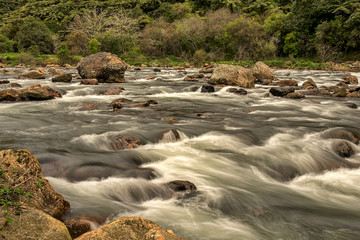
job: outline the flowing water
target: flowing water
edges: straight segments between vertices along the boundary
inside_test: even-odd
[[[52,83],[49,76],[44,80],[21,80],[2,75],[2,79],[6,78],[25,87],[38,83],[66,92],[62,98],[49,101],[5,103],[0,103],[0,149],[28,149],[39,159],[44,173],[54,188],[71,203],[71,215],[88,215],[107,216],[110,220],[120,216],[142,216],[154,221],[164,228],[173,230],[178,236],[193,239],[360,239],[360,169],[356,167],[360,161],[359,146],[351,144],[357,153],[346,160],[335,153],[332,146],[338,139],[325,138],[326,133],[338,129],[346,129],[359,134],[358,120],[360,116],[359,110],[347,107],[346,103],[351,102],[360,105],[360,100],[353,98],[312,97],[300,100],[266,97],[269,88],[262,86],[248,90],[248,96],[238,95],[227,92],[225,88],[216,87],[214,93],[201,93],[198,89],[203,83],[183,82],[184,74],[168,68],[156,73],[150,68],[141,71],[127,70],[125,84],[101,84],[97,86],[85,86],[75,79],[72,84]],[[278,79],[297,79],[301,85],[309,76],[320,86],[333,86],[345,76],[343,72],[287,70],[275,70]],[[175,180],[188,180],[197,186],[197,193],[186,197],[169,195],[161,184]],[[108,105],[111,101],[123,97],[136,101],[156,100],[159,104],[144,108],[127,108],[114,113]],[[138,148],[120,151],[116,149],[113,138],[119,135],[127,135],[139,138],[145,144]],[[109,87],[122,85],[126,89],[118,96],[101,95],[101,91]],[[82,110],[81,106],[92,102],[98,106],[97,110]],[[163,119],[174,117],[179,122],[171,125]],[[200,69],[188,69],[189,74]],[[140,175],[150,179],[131,177]]]

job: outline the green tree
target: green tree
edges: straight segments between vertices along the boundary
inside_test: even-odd
[[[62,43],[57,47],[57,51],[56,53],[62,65],[66,63],[70,63],[71,61],[70,51],[67,44],[66,43]]]
[[[9,40],[8,38],[3,35],[0,34],[0,52],[4,53],[7,52],[12,52],[13,50],[13,41]]]
[[[94,54],[98,52],[99,52],[99,48],[101,44],[100,43],[97,39],[91,39],[88,44],[89,48],[90,54]]]

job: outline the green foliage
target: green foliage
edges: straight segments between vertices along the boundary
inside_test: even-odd
[[[51,33],[47,26],[40,20],[33,17],[27,17],[24,21],[16,35],[15,39],[18,43],[18,47],[20,51],[25,51],[34,46],[38,47],[40,53],[48,54],[53,52],[53,41],[51,37]]]
[[[60,63],[61,64],[70,63],[71,61],[70,51],[67,44],[66,43],[62,43],[57,47],[57,51],[56,53],[59,59]]]
[[[45,183],[41,180],[40,180],[38,181],[37,182],[37,188],[41,188],[44,184]]]
[[[100,45],[101,45],[99,41],[96,39],[91,39],[88,44],[89,48],[90,54],[94,54],[98,52],[99,50]]]
[[[83,56],[87,55],[89,51],[88,44],[90,40],[88,36],[83,32],[79,30],[73,30],[66,38],[66,43],[69,49],[71,54],[76,55],[83,55]]]
[[[299,35],[301,35],[297,32],[292,32],[288,34],[287,34],[285,38],[284,45],[284,49],[283,47],[284,53],[286,53],[287,55],[291,55],[294,57],[298,56],[299,52],[299,46],[300,48],[299,39]]]
[[[12,52],[13,50],[13,41],[9,40],[6,36],[0,34],[0,52],[3,53],[8,52]]]
[[[206,57],[206,52],[202,49],[196,51],[195,52],[192,58],[192,63],[196,66],[200,66],[204,64],[202,63],[205,63],[207,56]]]

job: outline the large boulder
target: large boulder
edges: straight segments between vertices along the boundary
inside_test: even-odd
[[[240,66],[235,66],[223,64],[219,64],[215,65],[214,70],[212,74],[208,83],[218,85],[216,84],[221,84],[245,87],[246,88],[251,88],[255,87],[255,78],[250,71]]]
[[[56,192],[49,183],[47,179],[44,178],[41,167],[37,159],[27,150],[4,150],[0,152],[0,167],[3,171],[0,175],[0,182],[3,187],[9,186],[9,188],[18,189],[21,185],[21,190],[25,194],[16,194],[10,196],[13,203],[17,202],[27,207],[38,209],[46,213],[55,218],[60,219],[70,208],[69,202],[66,201],[63,196]],[[14,211],[19,210],[15,208]]]
[[[0,102],[3,101],[37,101],[48,100],[56,98],[60,98],[62,97],[61,93],[47,86],[42,87],[40,84],[37,84],[30,87],[31,88],[26,88],[18,90],[12,89],[6,89],[2,91],[0,91]]]
[[[45,78],[44,74],[37,70],[31,70],[26,72],[25,72],[19,75],[19,78],[38,79],[45,79]]]
[[[270,67],[265,64],[262,62],[259,61],[255,63],[254,66],[251,67],[250,71],[255,78],[259,80],[264,80],[269,79],[273,80],[275,77],[275,76],[271,71]]]
[[[127,64],[115,55],[110,53],[103,52],[95,54],[82,58],[77,68],[80,76],[84,79],[88,79],[95,78],[101,83],[120,83],[125,82],[124,77],[125,72],[127,68]]]
[[[83,234],[75,240],[88,240],[92,239],[101,240],[110,240],[108,239],[117,240],[143,240],[147,239],[160,240],[184,240],[184,238],[179,237],[175,235],[172,231],[168,231],[161,229],[159,225],[147,219],[140,217],[120,217],[120,218],[93,231]]]

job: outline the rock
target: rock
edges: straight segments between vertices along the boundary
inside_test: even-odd
[[[333,145],[333,150],[340,156],[346,158],[350,157],[355,154],[355,152],[351,145],[348,142],[344,141],[340,141],[342,142],[338,142]]]
[[[280,80],[276,82],[274,82],[268,85],[275,85],[284,87],[285,86],[298,86],[298,82],[295,80]]]
[[[140,140],[134,137],[123,135],[119,135],[115,137],[114,141],[113,141],[115,145],[115,149],[120,150],[137,148],[138,147],[142,144]]]
[[[0,92],[0,101],[38,101],[54,99],[56,97],[60,98],[63,96],[59,92],[47,86],[42,87],[39,83],[35,85],[28,88],[18,90],[12,89],[7,89]]]
[[[134,70],[136,71],[140,71],[143,70],[139,67],[135,67]]]
[[[213,86],[209,85],[202,85],[201,88],[201,93],[210,93],[215,92],[215,90]]]
[[[304,95],[300,93],[293,92],[288,94],[287,93],[286,98],[297,99],[304,98],[305,96]]]
[[[51,66],[48,70],[49,73],[55,76],[64,75],[65,73],[64,71],[57,69],[56,69],[52,67]]]
[[[25,192],[30,192],[32,199],[26,203],[26,206],[32,207],[40,210],[55,218],[59,219],[69,210],[70,206],[68,202],[58,193],[52,188],[47,179],[44,178],[41,167],[37,159],[27,150],[4,150],[0,152],[0,160],[1,158],[0,168],[4,170],[4,173],[1,179],[6,180],[13,186],[21,186]],[[26,196],[19,195],[19,202],[26,201]]]
[[[14,88],[21,88],[22,86],[20,84],[16,83],[11,83],[9,86],[9,87]]]
[[[0,91],[0,102],[3,101],[17,101],[19,97],[19,92],[17,90],[11,89],[6,89],[2,91]]]
[[[103,95],[118,95],[124,90],[126,90],[121,86],[117,86],[119,87],[115,87],[109,88],[107,89],[102,92]]]
[[[126,107],[131,108],[146,107],[150,106],[150,104],[147,100],[146,102],[142,102],[134,103],[126,105]]]
[[[184,81],[192,81],[196,82],[200,80],[196,79],[195,79],[191,76],[186,76],[184,79]]]
[[[344,81],[340,81],[336,86],[337,86],[341,88],[348,88],[348,86]]]
[[[157,104],[159,103],[155,100],[151,99],[147,101],[149,104]]]
[[[161,69],[157,68],[154,68],[153,71],[156,72],[161,72]]]
[[[140,178],[148,180],[152,180],[156,178],[157,176],[155,170],[151,168],[137,168],[133,169],[129,169],[125,171],[125,172],[121,174],[121,177],[128,178]]]
[[[250,71],[251,73],[255,78],[260,80],[271,79],[271,80],[275,78],[275,76],[271,71],[270,67],[265,64],[263,62],[257,61],[254,66],[251,67]]]
[[[301,88],[304,89],[312,89],[317,88],[317,86],[315,82],[310,78],[309,78],[302,84]]]
[[[360,97],[360,93],[358,92],[351,92],[347,94],[347,97],[354,97],[359,98]]]
[[[15,75],[16,73],[17,72],[8,71],[4,73],[6,74],[4,75]]]
[[[101,83],[120,83],[125,82],[124,75],[127,68],[127,64],[115,55],[110,53],[101,52],[82,58],[77,68],[80,76],[84,79],[95,78]]]
[[[193,78],[204,78],[204,74],[200,73],[196,73],[191,76]]]
[[[330,95],[330,91],[327,89],[321,89],[315,88],[317,89],[310,89],[306,91],[302,92],[302,94],[307,95]]]
[[[87,104],[81,107],[81,110],[96,110],[99,108],[94,104],[90,103],[88,104]]]
[[[240,66],[235,66],[223,64],[216,64],[213,72],[208,83],[216,85],[219,84],[238,86],[244,87],[247,88],[254,88],[255,86],[255,78],[250,71]]]
[[[70,83],[72,79],[72,77],[71,73],[67,73],[67,74],[60,75],[53,78],[52,77],[52,82],[61,82]]]
[[[19,78],[23,78],[36,79],[45,79],[45,76],[40,72],[36,70],[32,70],[25,72],[19,75]]]
[[[7,224],[1,229],[0,234],[1,239],[15,240],[20,239],[25,239],[60,240],[70,240],[72,239],[67,228],[63,223],[47,214],[37,209],[29,208],[25,208],[20,216],[13,214],[14,215],[9,214],[5,217],[10,218],[14,221],[10,224]]]
[[[355,76],[346,76],[348,77],[344,77],[344,80],[346,84],[358,84],[358,78]]]
[[[284,97],[285,96],[289,94],[290,93],[294,92],[296,90],[292,87],[273,87],[270,89],[270,93],[274,96]]]
[[[213,73],[214,69],[213,67],[209,67],[202,69],[198,72],[201,73],[206,73],[204,74],[209,73]]]
[[[169,124],[175,124],[179,122],[175,119],[176,118],[170,117],[168,118],[164,118],[163,120],[167,122]]]
[[[340,88],[336,89],[332,95],[334,97],[345,97],[347,96],[347,92],[345,88]]]
[[[162,229],[155,223],[147,219],[140,217],[120,217],[114,221],[99,228],[93,231],[83,234],[75,240],[88,240],[92,239],[101,240],[150,240],[185,240],[173,234],[169,230],[168,232]]]
[[[344,103],[344,105],[348,107],[353,109],[357,109],[359,107],[354,103],[349,103],[351,102],[347,103]]]
[[[358,144],[360,140],[360,138],[357,134],[347,130],[341,129],[334,129],[336,130],[331,130],[324,133],[323,137],[327,139],[342,139],[346,140],[355,144]]]
[[[125,98],[118,98],[120,99],[116,99],[112,102],[111,103],[110,105],[113,109],[113,111],[117,110],[122,108],[122,104],[125,103],[130,103],[133,101]]]
[[[226,90],[226,92],[235,93],[233,94],[242,95],[246,95],[247,93],[248,92],[244,89],[230,88]]]
[[[77,216],[79,217],[75,217],[67,219],[64,222],[65,225],[69,231],[70,234],[72,238],[76,238],[87,232],[91,231],[91,222],[83,217]]]
[[[162,184],[166,187],[170,189],[174,192],[183,192],[187,194],[188,195],[193,193],[196,192],[197,189],[195,185],[189,181],[175,180],[164,184]]]
[[[1,79],[0,84],[7,84],[11,82],[7,80],[6,80],[2,80]]]
[[[80,84],[83,85],[98,85],[99,83],[97,79],[82,79]]]

